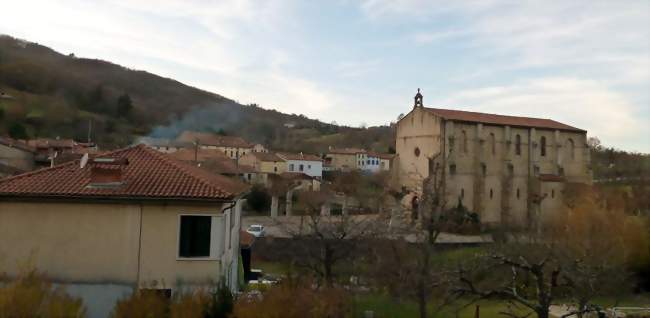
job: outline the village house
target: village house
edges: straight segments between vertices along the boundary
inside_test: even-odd
[[[141,137],[136,140],[135,144],[143,144],[160,152],[167,153],[173,153],[179,150],[189,148],[194,148],[194,144],[190,142],[182,142],[174,140],[163,138]]]
[[[29,262],[37,269],[44,271],[55,283],[60,284],[73,296],[82,298],[88,307],[90,317],[106,317],[118,299],[127,295],[135,289],[155,289],[171,295],[182,288],[208,287],[222,280],[233,290],[237,290],[240,222],[242,197],[247,191],[247,185],[223,176],[216,175],[178,161],[143,145],[138,145],[97,156],[92,156],[60,165],[0,180],[0,260],[3,269],[10,278],[15,277],[24,263]]]
[[[353,148],[330,148],[325,157],[325,166],[327,167],[326,171],[339,170],[344,171],[357,170],[374,173],[381,171],[389,171],[391,168],[394,155],[390,154],[385,154],[367,151],[363,149]]]
[[[268,183],[268,176],[272,174],[280,174],[287,171],[287,165],[285,160],[274,153],[262,152],[250,152],[240,158],[238,162],[242,165],[252,166],[258,175],[257,182],[267,185]]]
[[[248,183],[255,183],[257,179],[257,174],[254,168],[251,166],[240,164],[226,156],[223,152],[217,149],[210,149],[196,148],[194,149],[184,148],[169,154],[173,158],[196,166],[210,172],[230,177],[237,178]]]
[[[5,177],[22,173],[33,170],[35,167],[35,157],[36,149],[23,142],[7,137],[0,137],[0,179]]]
[[[364,149],[350,148],[330,148],[328,152],[325,157],[326,164],[334,170],[349,171],[357,169],[362,169],[366,164],[367,157],[367,153]]]
[[[84,153],[94,153],[98,151],[97,145],[91,142],[79,142],[72,139],[63,139],[56,137],[58,138],[41,138],[26,140],[27,144],[36,150],[35,162],[42,167],[47,167],[55,164],[77,159],[79,159]]]
[[[253,145],[240,137],[232,136],[224,136],[208,133],[189,131],[185,131],[175,139],[176,141],[193,143],[198,144],[200,148],[209,149],[218,149],[232,159],[237,160],[248,153],[257,152],[265,152],[265,148],[261,144]]]
[[[460,202],[468,209],[479,214],[483,224],[504,224],[516,226],[534,226],[551,217],[561,203],[564,185],[574,182],[591,183],[589,150],[586,144],[586,131],[548,119],[508,116],[447,109],[427,108],[422,105],[422,96],[418,90],[413,109],[397,123],[396,144],[397,155],[396,164],[401,185],[418,196],[422,196],[424,179],[436,173],[441,181],[447,207],[455,206]]]
[[[321,179],[323,170],[323,163],[321,158],[315,155],[306,154],[300,153],[292,153],[278,152],[277,156],[285,160],[287,165],[286,171],[291,173],[296,172],[303,173],[311,177]]]

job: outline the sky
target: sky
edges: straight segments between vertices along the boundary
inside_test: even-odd
[[[144,70],[231,98],[245,104],[256,103],[263,107],[352,126],[387,124],[411,110],[417,87],[422,89],[425,106],[512,115],[549,118],[588,130],[588,134],[599,138],[604,145],[632,151],[650,152],[650,0],[577,1],[555,0],[527,1],[341,0],[304,1],[284,0],[271,1],[253,0],[198,1],[188,0],[44,0],[0,1],[3,10],[0,32],[51,47],[61,53],[106,60],[134,69]]]

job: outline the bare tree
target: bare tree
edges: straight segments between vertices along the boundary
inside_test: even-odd
[[[387,229],[387,222],[382,220],[376,215],[329,215],[321,213],[321,206],[331,200],[332,192],[322,191],[315,192],[309,191],[300,193],[298,200],[304,211],[300,217],[298,224],[282,224],[283,230],[291,236],[294,242],[290,253],[294,264],[311,272],[317,280],[318,285],[324,284],[329,287],[333,286],[338,276],[337,266],[343,262],[352,260],[363,246],[365,241],[380,236]]]
[[[534,235],[504,243],[478,258],[473,266],[463,265],[457,272],[457,283],[452,289],[457,297],[473,297],[470,302],[488,298],[503,299],[520,308],[528,309],[524,314],[517,312],[504,312],[510,317],[526,317],[533,313],[541,318],[548,318],[551,304],[559,299],[563,300],[569,310],[562,317],[581,316],[590,312],[598,312],[603,309],[593,301],[600,296],[619,296],[629,289],[627,282],[628,274],[625,266],[626,255],[630,254],[625,237],[630,231],[621,212],[602,210],[603,204],[589,191],[577,192],[578,199],[568,197],[569,207],[554,220],[546,225],[542,236],[538,237]]]

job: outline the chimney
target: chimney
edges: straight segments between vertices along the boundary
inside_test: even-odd
[[[90,167],[90,183],[87,187],[118,187],[124,184],[124,169],[128,164],[128,158],[103,158],[99,157],[99,158],[90,159],[87,165]]]

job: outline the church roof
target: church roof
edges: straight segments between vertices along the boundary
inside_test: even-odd
[[[424,109],[434,114],[447,120],[467,122],[472,122],[496,125],[504,125],[520,127],[538,128],[580,132],[587,132],[581,129],[558,122],[550,119],[526,117],[502,115],[449,109],[431,108],[424,108]]]

